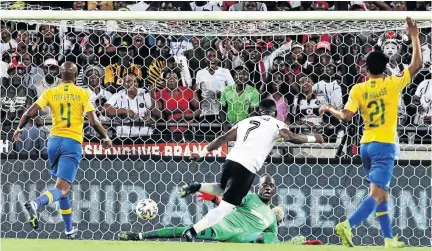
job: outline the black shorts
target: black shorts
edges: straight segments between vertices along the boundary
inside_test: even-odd
[[[236,162],[230,160],[226,160],[223,166],[221,181],[221,186],[224,191],[222,198],[225,201],[233,205],[237,206],[241,204],[243,199],[249,191],[255,178],[255,174],[251,172],[242,165]]]

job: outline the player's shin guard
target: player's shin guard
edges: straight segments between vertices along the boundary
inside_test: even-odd
[[[69,193],[65,198],[63,198],[59,201],[60,211],[61,214],[64,222],[65,228],[66,233],[70,233],[73,231],[72,224],[72,210],[70,201],[69,197]]]
[[[390,217],[388,213],[388,203],[387,201],[383,201],[377,206],[376,211],[376,216],[380,224],[381,232],[384,238],[393,238],[391,221]]]
[[[193,231],[194,229],[195,235],[200,232],[212,226],[213,226],[231,212],[232,212],[235,207],[235,206],[229,203],[222,200],[217,208],[215,208],[209,211],[207,215],[193,226]]]
[[[354,213],[348,220],[351,227],[355,226],[364,220],[368,218],[368,217],[376,208],[377,204],[376,200],[372,197],[368,196],[360,205],[356,211]]]
[[[37,208],[40,208],[42,206],[50,204],[57,201],[61,199],[62,195],[62,191],[60,189],[56,188],[52,188],[47,191],[46,191],[40,196],[34,200],[34,201],[37,206]]]

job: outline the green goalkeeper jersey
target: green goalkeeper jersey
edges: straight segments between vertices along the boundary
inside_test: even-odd
[[[234,211],[229,214],[217,224],[212,227],[215,233],[215,239],[221,241],[226,241],[233,237],[242,233],[254,233],[271,232],[277,235],[277,221],[274,213],[270,206],[262,202],[258,195],[254,193],[248,193],[243,200],[242,204],[234,209]]]

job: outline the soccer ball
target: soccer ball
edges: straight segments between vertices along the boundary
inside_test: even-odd
[[[140,200],[137,204],[136,209],[136,213],[139,218],[146,220],[151,220],[155,218],[157,216],[158,212],[158,208],[156,202],[151,199],[147,199],[143,200]]]

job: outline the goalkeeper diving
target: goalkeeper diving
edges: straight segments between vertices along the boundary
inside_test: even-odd
[[[270,175],[265,175],[260,178],[259,189],[258,193],[248,193],[243,200],[242,204],[229,214],[225,218],[215,225],[197,234],[196,239],[238,243],[259,243],[274,244],[279,243],[277,226],[283,221],[284,215],[283,209],[279,207],[271,209],[269,203],[276,192],[275,181]],[[170,227],[152,231],[139,233],[127,232],[121,232],[119,235],[119,240],[142,240],[166,238],[181,238],[184,231],[190,227],[186,226],[184,227]],[[198,193],[199,200],[209,200],[216,204],[220,203],[221,197],[204,193]],[[300,236],[290,240],[294,244],[297,242],[301,243],[306,239]]]

